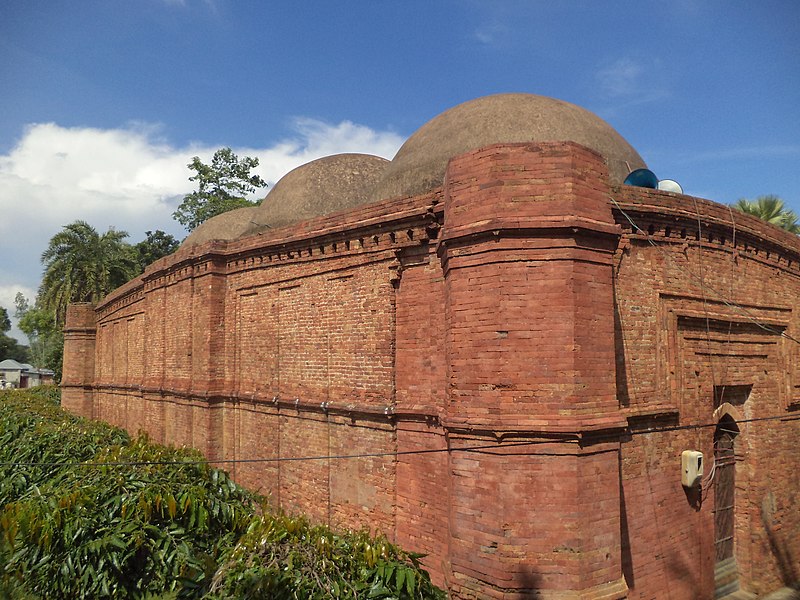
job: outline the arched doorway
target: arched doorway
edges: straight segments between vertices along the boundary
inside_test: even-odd
[[[739,429],[734,419],[728,414],[724,414],[720,419],[715,430],[714,441],[715,462],[714,467],[714,519],[715,541],[715,597],[720,598],[739,589],[738,569],[735,555],[735,439],[739,433]]]

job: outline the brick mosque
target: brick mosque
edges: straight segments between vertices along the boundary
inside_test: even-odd
[[[158,442],[196,447],[245,485],[269,496],[274,505],[336,527],[371,526],[409,550],[424,552],[432,577],[456,598],[604,599],[754,597],[800,582],[800,244],[797,237],[724,205],[674,192],[622,184],[629,172],[647,165],[609,124],[578,106],[539,96],[508,93],[457,105],[421,127],[390,160],[350,153],[323,158],[295,169],[277,183],[260,206],[219,215],[196,229],[176,251],[96,305],[75,304],[67,315],[62,404],[73,412],[148,434]],[[682,452],[702,452],[705,467],[697,485],[682,486]]]

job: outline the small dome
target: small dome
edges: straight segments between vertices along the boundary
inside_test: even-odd
[[[631,145],[608,124],[593,113],[570,103],[547,97],[528,94],[500,94],[480,98],[460,104],[444,112],[421,127],[404,143],[372,192],[373,200],[400,196],[421,194],[442,185],[448,161],[453,157],[471,150],[497,143],[573,141],[594,150],[603,156],[607,162],[612,183],[621,183],[631,170],[647,166]]]
[[[254,219],[254,231],[264,226],[275,228],[358,206],[370,201],[369,193],[389,163],[385,158],[365,154],[337,154],[312,161],[289,172],[278,181],[262,202]]]
[[[198,245],[214,239],[227,241],[239,238],[243,235],[252,227],[259,206],[240,208],[220,214],[202,223],[193,230],[181,244],[181,248],[187,248],[193,245]]]

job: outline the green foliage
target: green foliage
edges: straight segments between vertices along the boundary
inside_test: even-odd
[[[260,176],[250,174],[251,170],[260,164],[257,158],[245,157],[241,159],[228,148],[223,148],[214,153],[211,165],[206,165],[196,155],[187,167],[197,173],[188,180],[197,182],[198,190],[187,195],[172,216],[190,231],[194,230],[197,226],[216,215],[238,208],[257,205],[259,203],[247,201],[246,196],[266,184]]]
[[[196,451],[168,448],[149,443],[145,437],[130,438],[122,429],[72,416],[59,409],[57,388],[34,388],[30,390],[0,391],[0,526],[0,598],[88,599],[92,598],[179,599],[265,598],[444,599],[444,593],[433,586],[419,562],[420,555],[405,552],[381,538],[372,538],[365,532],[339,534],[325,527],[310,525],[305,518],[270,514],[255,504],[255,498],[230,480],[226,473],[210,467]]]
[[[155,261],[176,251],[181,244],[175,237],[160,230],[154,231],[146,231],[146,238],[134,246],[137,256],[140,271],[144,271],[146,267]]]
[[[16,310],[15,315],[18,320],[19,329],[25,333],[30,342],[30,360],[35,367],[50,369],[54,371],[56,381],[60,381],[62,368],[63,354],[63,333],[61,328],[57,325],[54,312],[42,309],[37,306],[31,307],[28,301],[21,293],[17,293],[15,300]]]
[[[800,234],[800,226],[796,213],[786,207],[784,201],[777,196],[773,195],[758,196],[754,202],[743,198],[738,200],[733,206],[740,211],[757,217],[765,221],[782,228],[792,233]]]
[[[367,531],[339,534],[324,526],[312,526],[305,517],[265,514],[253,520],[249,528],[215,576],[212,592],[216,598],[235,599],[271,598],[275,600],[294,599],[323,600],[332,598],[353,599],[390,599],[401,600],[446,598],[444,593],[431,584],[428,574],[420,565],[421,555],[403,551],[382,537],[372,538]]]
[[[2,465],[0,484],[0,547],[4,561],[4,579],[23,583],[26,591],[48,598],[135,598],[172,591],[185,598],[200,598],[207,589],[222,551],[231,547],[248,524],[252,515],[251,496],[231,481],[225,473],[209,467],[196,452],[166,448],[148,443],[144,437],[131,440],[125,432],[97,422],[90,422],[67,415],[51,402],[20,391],[0,393],[0,463],[44,462],[48,465]],[[86,462],[119,463],[109,466],[86,466]]]
[[[72,302],[97,302],[111,291],[140,273],[134,250],[125,240],[128,236],[127,232],[111,229],[101,235],[89,224],[80,220],[67,225],[51,239],[41,258],[45,268],[43,279],[40,286],[37,306],[54,313],[57,325],[63,326],[67,305]]]
[[[19,343],[16,339],[9,336],[3,333],[0,333],[0,360],[11,359],[21,363],[28,363],[31,359],[30,352],[28,347]]]
[[[5,334],[11,329],[11,322],[7,311],[4,307],[0,307],[0,360],[11,359],[24,363],[30,360],[29,348],[18,343],[16,339]]]
[[[92,459],[102,448],[129,443],[130,437],[123,431],[99,422],[85,420],[69,415],[59,407],[60,390],[53,386],[41,386],[26,390],[0,391],[0,463],[82,462]],[[0,507],[18,499],[35,487],[43,485],[73,467],[44,466],[16,466],[1,464],[0,469]]]
[[[15,580],[9,579],[6,580],[0,579],[0,600],[39,600],[38,597],[26,591],[22,585],[22,584]]]

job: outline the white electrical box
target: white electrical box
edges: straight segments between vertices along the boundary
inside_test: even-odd
[[[681,482],[684,487],[691,488],[699,485],[703,475],[703,456],[702,452],[690,450],[682,451],[681,459],[682,473],[681,478]]]

